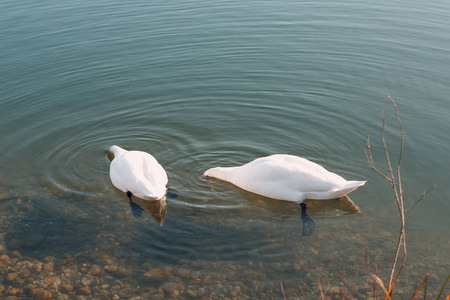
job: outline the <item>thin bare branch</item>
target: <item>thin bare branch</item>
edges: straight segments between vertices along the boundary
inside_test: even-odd
[[[409,213],[413,210],[416,205],[422,201],[429,192],[435,188],[436,188],[436,185],[435,185],[431,187],[427,190],[424,190],[424,191],[420,198],[416,200],[417,201],[413,204],[411,206],[406,213],[405,218],[409,215]]]
[[[392,179],[377,169],[374,164],[373,158],[371,153],[370,138],[368,135],[367,140],[367,150],[365,150],[365,155],[368,162],[371,168],[377,173],[383,177],[388,181],[391,182],[392,180]]]
[[[388,93],[387,96],[395,108],[396,118],[399,124],[401,136],[401,143],[400,147],[399,160],[397,166],[397,176],[399,188],[399,195],[403,195],[401,180],[400,168],[402,160],[404,144],[404,136],[402,123],[400,119],[398,111],[398,107],[394,100],[393,99]]]
[[[398,108],[394,100],[388,95],[389,99],[393,105],[396,112],[396,118],[400,125],[401,139],[400,155],[396,170],[397,179],[395,176],[392,166],[388,149],[384,134],[386,125],[387,117],[385,117],[383,109],[381,109],[382,122],[381,139],[384,149],[387,166],[389,171],[387,175],[376,169],[371,152],[369,140],[370,142],[369,136],[367,139],[367,149],[365,154],[371,168],[388,181],[393,189],[397,211],[400,221],[400,231],[395,253],[391,269],[391,273],[389,279],[389,283],[388,287],[390,288],[392,283],[399,255],[400,250],[403,246],[404,253],[399,272],[402,270],[406,259],[406,253],[405,224],[405,218],[403,202],[403,193],[400,172],[400,168],[402,160],[403,150],[403,139],[404,137],[402,124],[398,112]],[[401,273],[397,273],[398,276]]]
[[[384,149],[388,167],[390,175],[389,178],[391,178],[392,182],[391,183],[395,188],[395,182],[391,165],[390,161],[390,157],[388,151],[388,150],[384,136],[385,127],[387,119],[387,118],[384,117],[384,114],[383,109],[381,109],[382,121],[381,138]]]
[[[388,287],[390,288],[391,287],[395,271],[398,260],[400,250],[403,244],[404,251],[404,254],[402,262],[399,272],[397,276],[400,274],[403,268],[404,264],[406,260],[406,246],[404,236],[405,238],[404,224],[405,226],[404,220],[401,219],[400,226],[401,226],[399,235],[393,261],[391,268],[391,273],[389,279]]]
[[[393,188],[398,216],[400,220],[400,229],[395,252],[390,274],[388,287],[390,292],[386,294],[388,298],[391,294],[394,286],[397,279],[400,275],[405,265],[407,254],[405,224],[406,218],[413,208],[424,199],[426,195],[433,187],[425,191],[421,197],[413,204],[405,215],[404,200],[409,192],[403,192],[401,173],[401,165],[403,157],[404,141],[404,137],[403,126],[399,114],[397,105],[391,96],[387,94],[388,99],[390,100],[395,110],[396,117],[400,129],[401,141],[398,161],[395,174],[392,166],[389,153],[384,134],[387,119],[384,115],[383,109],[381,112],[382,120],[381,139],[385,154],[386,161],[389,173],[385,174],[377,169],[375,166],[371,151],[370,142],[369,144],[370,139],[367,136],[367,150],[365,150],[365,156],[371,168],[389,182]],[[394,279],[400,253],[401,248],[403,248],[403,253],[401,263]]]

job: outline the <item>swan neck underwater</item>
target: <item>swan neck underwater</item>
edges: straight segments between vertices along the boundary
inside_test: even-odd
[[[110,154],[111,160],[112,160],[122,154],[128,152],[128,151],[118,146],[114,145],[107,149],[108,151],[109,156]]]

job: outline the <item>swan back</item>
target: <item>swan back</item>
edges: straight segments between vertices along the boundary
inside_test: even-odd
[[[110,170],[110,176],[112,184],[119,189],[124,192],[130,191],[136,197],[149,200],[158,199],[162,198],[166,192],[166,187],[168,180],[166,172],[153,156],[148,153],[140,151],[128,151],[117,146],[113,146],[109,148],[115,156],[111,163]]]

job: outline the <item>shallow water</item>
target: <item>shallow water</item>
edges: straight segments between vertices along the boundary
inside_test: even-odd
[[[395,162],[400,136],[387,92],[397,101],[406,136],[401,175],[410,199],[417,199],[426,187],[438,185],[408,217],[408,263],[397,292],[400,298],[411,297],[414,285],[430,272],[429,292],[435,295],[450,270],[448,164],[449,131],[448,72],[450,59],[449,6],[445,1],[377,2],[227,1],[170,3],[164,1],[124,3],[113,1],[61,3],[1,1],[0,82],[0,148],[1,274],[0,295],[23,297],[40,288],[55,296],[118,297],[282,298],[281,283],[287,298],[301,297],[300,285],[309,298],[319,296],[318,276],[327,290],[325,274],[336,297],[344,286],[358,299],[374,294],[372,283],[363,270],[367,248],[371,271],[380,263],[382,279],[387,278],[397,237],[398,224],[390,185],[370,169],[363,155],[367,136],[371,136],[373,155],[383,170],[383,152],[379,138],[381,126],[380,108],[389,116],[385,135]],[[316,224],[314,235],[304,237],[299,205],[255,196],[220,181],[207,179],[201,174],[211,166],[233,166],[276,152],[303,156],[350,180],[368,180],[365,186],[351,193],[346,207],[342,203],[309,201],[309,214]],[[147,210],[141,218],[133,217],[126,196],[110,184],[106,148],[114,144],[130,149],[146,151],[155,156],[168,172],[171,196],[161,203],[138,202]]]

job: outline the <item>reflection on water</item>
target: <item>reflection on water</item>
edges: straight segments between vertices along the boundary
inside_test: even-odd
[[[159,226],[162,226],[167,212],[167,208],[166,197],[161,198],[163,199],[155,200],[146,200],[135,197],[133,197],[133,201],[138,205],[143,208],[151,214],[155,219]]]
[[[317,214],[321,212],[334,212],[337,216],[339,213],[335,211],[341,211],[345,212],[345,215],[358,214],[363,214],[358,206],[355,205],[348,195],[336,199],[320,200],[306,200],[298,206],[298,210],[300,211],[302,223],[302,231],[304,236],[309,236],[313,234],[315,229],[315,223],[310,214]],[[262,196],[242,189],[228,182],[212,178],[208,178],[209,181],[226,186],[231,188],[249,200],[249,203],[262,207],[276,214],[276,209],[285,206],[288,202]]]
[[[244,190],[228,182],[213,178],[208,178],[208,182],[210,182],[217,186],[221,186],[232,189],[247,199],[249,204],[260,207],[276,215],[282,214],[282,211],[286,211],[286,207],[297,208],[298,213],[301,214],[301,210],[296,203],[289,202],[266,197]],[[335,211],[336,215],[341,211],[346,213],[343,215],[359,214],[363,214],[358,206],[357,207],[347,194],[341,198],[324,200],[318,200],[308,199],[304,201],[308,209],[308,213],[313,212],[314,214],[322,212],[326,212]],[[294,213],[296,211],[291,209],[290,213]]]
[[[340,211],[345,212],[344,215],[361,214],[365,215],[360,209],[357,205],[355,205],[348,195],[344,195],[346,196],[337,199],[321,200],[305,200],[304,202],[307,206],[309,212],[323,212],[336,211],[336,210]],[[337,215],[340,212],[336,212]]]

